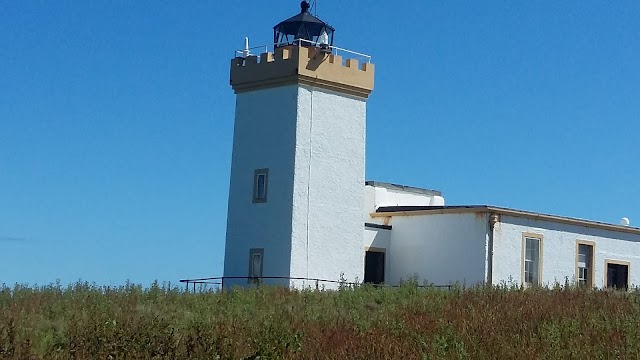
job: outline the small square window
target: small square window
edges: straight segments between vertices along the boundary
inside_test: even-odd
[[[253,203],[263,203],[267,202],[268,180],[268,169],[258,169],[254,171],[253,192]]]
[[[606,288],[611,288],[615,289],[628,290],[629,286],[629,262],[623,261],[605,260],[606,280]]]

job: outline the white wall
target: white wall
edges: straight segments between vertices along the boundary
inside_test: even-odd
[[[418,191],[413,191],[409,189],[403,190],[378,186],[366,185],[364,192],[364,221],[379,224],[383,223],[382,218],[371,218],[369,214],[375,212],[378,207],[383,206],[445,206],[445,201],[442,196]]]
[[[362,208],[364,193],[364,173],[366,104],[364,100],[327,91],[294,85],[237,94],[236,117],[230,189],[224,276],[248,276],[249,248],[264,248],[263,276],[283,276],[339,280],[342,272],[347,280],[363,279],[364,263]],[[269,168],[267,203],[252,204],[254,169]],[[293,280],[295,286],[315,285]],[[227,279],[224,286],[230,286],[235,282]],[[247,280],[239,280],[236,284],[246,284]]]
[[[375,219],[370,216],[371,213],[375,212],[376,208],[375,201],[375,196],[376,188],[372,186],[364,186],[363,207],[363,223],[369,222],[371,223],[382,224],[382,220],[379,218]]]
[[[469,285],[473,285],[485,281],[486,250],[488,233],[488,218],[486,214],[438,214],[394,217],[392,221],[392,231],[388,254],[389,270],[386,275],[386,283],[395,284],[416,274],[421,282],[425,280],[438,285],[445,285],[457,281]]]
[[[224,276],[248,276],[249,248],[264,248],[263,276],[290,276],[291,240],[291,226],[294,179],[294,159],[296,144],[296,127],[298,86],[286,86],[237,94],[232,159],[225,253]],[[267,203],[252,203],[254,169],[269,168],[268,185]],[[225,287],[235,284],[246,285],[248,280],[225,280]]]
[[[432,194],[391,189],[383,188],[376,188],[376,206],[444,206],[444,200],[441,196]]]
[[[347,281],[362,280],[364,273],[364,262],[362,208],[364,193],[366,100],[319,89],[300,87],[298,91],[295,167],[291,264],[291,276],[335,280],[339,280],[342,272]]]
[[[640,285],[640,235],[559,223],[503,215],[494,230],[493,284],[512,279],[514,283],[521,284],[522,260],[522,237],[524,232],[533,233],[543,235],[542,256],[542,279],[543,285],[552,285],[556,281],[563,284],[566,276],[570,281],[575,281],[576,273],[576,240],[585,240],[595,242],[594,271],[595,269],[594,285],[602,288],[605,284],[605,259],[630,261],[629,280],[630,284]]]
[[[392,230],[383,229],[367,227],[365,225],[364,234],[364,244],[363,248],[372,247],[388,249],[390,248],[390,243]]]

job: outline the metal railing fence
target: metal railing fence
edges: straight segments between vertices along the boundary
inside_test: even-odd
[[[192,285],[195,293],[197,285],[219,285],[222,290],[225,286],[225,280],[247,280],[247,285],[253,285],[257,286],[264,285],[263,280],[272,280],[303,281],[310,282],[312,286],[308,286],[308,288],[315,287],[315,290],[321,290],[321,285],[328,284],[336,284],[349,287],[365,285],[371,285],[377,287],[399,287],[403,285],[375,284],[359,282],[350,282],[343,280],[332,280],[315,278],[295,277],[273,276],[254,277],[244,276],[222,276],[218,277],[214,277],[190,279],[182,279],[178,282],[186,284],[186,290],[189,291],[189,286]],[[423,285],[415,284],[413,285],[419,288],[433,288],[450,290],[455,286],[451,284],[446,285],[426,284]],[[265,284],[268,285],[280,285],[278,284]]]
[[[235,50],[234,53],[234,57],[258,56],[262,53],[266,53],[270,51],[274,51],[275,48],[283,46],[315,46],[320,48],[320,44],[313,41],[302,39],[296,39],[289,43],[276,43],[256,46],[245,49]],[[371,63],[371,56],[366,54],[334,46],[327,46],[326,51],[334,55],[349,54],[364,60],[364,62]],[[257,54],[252,51],[261,52]]]

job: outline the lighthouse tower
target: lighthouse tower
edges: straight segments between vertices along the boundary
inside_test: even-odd
[[[310,14],[308,2],[302,1],[300,13],[274,26],[274,51],[255,55],[246,50],[231,61],[230,83],[236,95],[236,103],[224,268],[224,287],[243,286],[256,282],[289,286],[315,286],[316,282],[301,279],[339,280],[342,274],[347,281],[363,280],[364,269],[363,224],[362,218],[364,189],[366,100],[373,89],[374,77],[374,64],[336,55],[333,40],[334,28]]]

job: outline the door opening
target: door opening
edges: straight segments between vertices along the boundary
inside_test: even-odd
[[[607,262],[607,288],[621,289],[628,290],[628,265],[615,263]]]
[[[374,284],[380,284],[384,283],[385,271],[385,253],[382,251],[366,251],[365,258],[365,263],[364,282]]]

